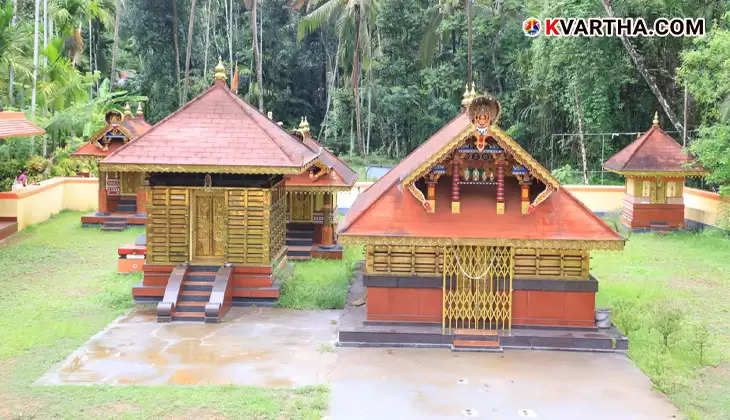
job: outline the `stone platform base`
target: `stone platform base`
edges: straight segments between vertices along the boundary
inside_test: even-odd
[[[340,245],[335,245],[331,247],[327,248],[315,244],[312,249],[311,254],[312,258],[327,259],[341,260],[343,255],[343,247]]]
[[[454,337],[451,333],[442,333],[441,325],[430,323],[402,323],[370,322],[365,319],[366,314],[365,307],[349,307],[343,315],[339,324],[338,345],[345,347],[440,347],[449,348],[453,347]],[[508,349],[559,350],[627,353],[628,348],[628,340],[615,326],[605,329],[581,327],[525,327],[513,324],[512,329],[498,331],[499,341],[502,348]]]

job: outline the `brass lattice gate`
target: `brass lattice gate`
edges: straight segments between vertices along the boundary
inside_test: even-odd
[[[511,329],[512,305],[512,280],[514,269],[514,249],[510,247],[458,245],[445,247],[443,257],[443,293],[442,326],[444,332],[453,329]]]

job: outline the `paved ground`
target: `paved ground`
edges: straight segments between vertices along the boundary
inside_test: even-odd
[[[337,320],[342,311],[299,311],[263,308],[233,308],[224,323],[212,325],[185,323],[157,324],[151,312],[135,312],[116,321],[59,365],[37,380],[42,384],[230,384],[269,386],[297,386],[327,383],[331,386],[332,398],[328,415],[331,419],[382,418],[460,418],[467,417],[497,419],[541,418],[546,419],[666,419],[677,415],[677,410],[660,394],[652,389],[649,381],[624,355],[610,354],[506,350],[504,354],[481,353],[454,353],[444,349],[417,349],[335,348]]]

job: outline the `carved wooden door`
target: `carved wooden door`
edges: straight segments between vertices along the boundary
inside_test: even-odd
[[[225,251],[225,220],[226,214],[225,197],[223,193],[200,193],[196,194],[194,204],[195,208],[193,237],[194,256],[200,258],[223,258]]]
[[[306,222],[311,222],[313,214],[313,194],[302,192],[290,192],[290,217],[291,221]]]

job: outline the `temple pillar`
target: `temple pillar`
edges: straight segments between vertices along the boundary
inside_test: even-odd
[[[137,189],[136,196],[136,213],[141,214],[146,213],[146,209],[147,189],[146,182],[142,182],[144,183]]]
[[[105,213],[109,212],[109,209],[107,200],[106,181],[106,173],[99,170],[99,174],[98,203],[98,212]]]
[[[323,205],[322,209],[323,213],[323,219],[321,245],[324,246],[330,246],[334,245],[334,230],[333,225],[332,202],[332,192],[327,192],[323,194]]]
[[[530,185],[526,183],[523,183],[520,185],[521,189],[521,211],[523,215],[526,215],[528,211],[530,202],[529,201],[529,189]]]
[[[426,181],[427,191],[427,200],[429,203],[429,208],[428,212],[430,213],[434,213],[435,211],[435,193],[437,182],[438,181],[428,180],[430,181]]]
[[[497,175],[496,198],[496,208],[497,214],[504,214],[505,209],[504,198],[504,160],[500,158],[497,162],[497,168],[496,166]]]
[[[460,193],[459,189],[460,171],[460,166],[458,160],[455,159],[453,163],[452,176],[452,198],[451,209],[452,213],[456,214],[460,213]]]

